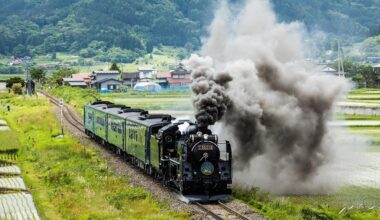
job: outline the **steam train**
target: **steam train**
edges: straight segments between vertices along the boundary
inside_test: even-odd
[[[188,120],[176,120],[171,115],[163,114],[151,114],[147,111],[105,101],[97,101],[84,106],[84,127],[87,135],[123,156],[127,161],[141,169],[146,173],[159,180],[166,186],[174,188],[179,192],[181,199],[187,202],[221,200],[227,199],[231,193],[230,186],[232,182],[232,160],[231,147],[229,141],[219,142],[218,137],[205,127],[199,127],[194,123]]]

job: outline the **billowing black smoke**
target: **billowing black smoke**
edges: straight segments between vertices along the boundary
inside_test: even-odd
[[[216,74],[212,68],[212,62],[211,58],[203,59],[194,54],[189,61],[188,65],[192,66],[192,77],[193,81],[192,85],[193,97],[193,105],[195,109],[195,117],[199,126],[202,127],[206,127],[210,125],[214,125],[216,121],[220,120],[224,114],[231,102],[229,98],[226,94],[226,90],[228,87],[228,83],[232,80],[231,76],[227,73],[222,73]]]
[[[218,120],[222,135],[233,142],[233,151],[236,180],[244,183],[257,185],[266,190],[277,192],[295,192],[302,183],[310,183],[303,188],[307,189],[314,177],[318,175],[319,168],[328,161],[327,137],[328,131],[326,124],[330,116],[334,104],[341,91],[343,82],[333,77],[323,75],[314,72],[303,62],[302,47],[301,25],[297,23],[287,24],[278,24],[268,2],[264,0],[248,0],[245,7],[235,19],[230,15],[227,3],[224,1],[213,22],[210,29],[210,36],[203,48],[202,52],[206,57],[192,56],[186,63],[193,69],[193,104],[195,108],[197,121],[202,126],[214,125]]]

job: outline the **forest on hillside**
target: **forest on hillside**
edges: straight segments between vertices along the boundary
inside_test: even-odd
[[[143,54],[150,53],[155,45],[165,45],[185,47],[189,50],[198,49],[201,43],[201,38],[207,34],[207,26],[212,19],[214,10],[218,1],[214,0],[203,1],[199,0],[112,0],[108,1],[94,0],[0,0],[0,54],[11,55],[18,57],[27,55],[31,56],[55,52],[67,52],[77,54],[83,57],[97,57],[98,60],[105,61],[111,56],[120,56],[120,60],[124,62],[130,62]],[[338,36],[348,36],[353,40],[361,39],[368,36],[380,34],[377,22],[380,18],[378,11],[380,7],[380,0],[333,0],[329,1],[311,0],[273,0],[273,6],[278,15],[279,20],[287,22],[297,20],[303,21],[309,30],[321,30]],[[239,5],[244,0],[229,0]]]

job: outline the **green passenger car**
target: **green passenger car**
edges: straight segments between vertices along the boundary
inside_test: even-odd
[[[94,110],[93,108],[86,105],[84,109],[84,125],[85,129],[93,133],[94,131]]]
[[[94,110],[94,132],[97,136],[106,141],[107,141],[107,114],[103,112],[98,110]]]
[[[109,143],[115,146],[119,149],[121,150],[125,150],[124,140],[125,124],[125,119],[121,118],[121,117],[110,114],[108,114],[108,122],[107,139],[108,143]]]
[[[148,133],[148,128],[145,126],[136,122],[127,119],[126,122],[126,134],[125,138],[126,142],[126,150],[127,154],[129,154],[137,158],[141,161],[145,163],[149,163],[146,153],[147,148],[146,144],[146,140]]]

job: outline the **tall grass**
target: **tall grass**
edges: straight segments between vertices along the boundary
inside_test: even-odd
[[[59,132],[59,125],[56,116],[51,110],[50,103],[41,97],[37,100],[33,98],[12,97],[7,99],[14,107],[11,113],[0,114],[1,118],[6,118],[10,125],[15,131],[19,138],[20,154],[18,162],[23,172],[25,182],[32,193],[39,213],[43,219],[175,219],[183,219],[187,218],[186,214],[172,211],[164,204],[156,202],[152,197],[141,188],[131,186],[127,176],[116,176],[112,170],[108,169],[107,162],[101,157],[101,153],[94,149],[81,145],[78,141],[67,135],[63,138],[54,138]]]
[[[256,211],[269,219],[277,220],[284,220],[288,219],[301,220],[305,219],[310,220],[315,219],[322,220],[345,219],[368,220],[375,220],[380,219],[380,212],[378,208],[371,209],[374,204],[378,204],[378,197],[379,190],[366,188],[356,187],[350,186],[352,187],[345,187],[335,195],[324,195],[294,196],[271,197],[270,194],[260,192],[258,188],[247,189],[235,188],[233,191],[233,196],[246,203]],[[367,200],[368,204],[363,204],[359,198],[367,198],[370,194],[372,199],[371,201]]]

